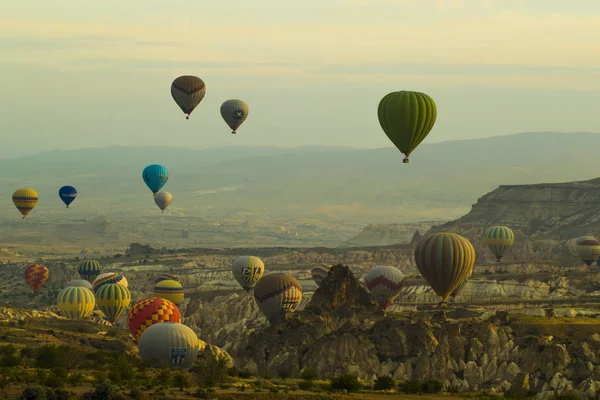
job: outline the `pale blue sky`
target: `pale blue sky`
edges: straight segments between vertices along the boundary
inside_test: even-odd
[[[600,131],[600,2],[596,0],[354,0],[255,0],[247,3],[239,0],[104,0],[98,3],[78,0],[53,0],[35,2],[0,1],[0,127],[2,134],[1,156],[20,153],[26,148],[34,151],[115,145],[183,145],[193,147],[211,147],[231,144],[293,146],[316,144],[379,147],[391,145],[378,124],[376,110],[379,99],[392,90],[421,90],[432,96],[438,105],[438,120],[426,142],[501,135],[525,131]],[[170,96],[171,80],[184,73],[200,76],[207,85],[206,97],[187,121]],[[220,104],[231,97],[248,101],[251,114],[236,136],[232,135],[218,113]]]

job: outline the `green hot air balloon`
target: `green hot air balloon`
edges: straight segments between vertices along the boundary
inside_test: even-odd
[[[246,119],[249,113],[249,109],[248,105],[244,102],[240,100],[236,99],[232,99],[224,102],[221,106],[220,110],[222,117],[230,128],[232,129],[232,134],[236,134],[236,131]]]
[[[154,324],[145,329],[141,335],[139,341],[139,353],[142,360],[152,363],[154,367],[164,368],[175,367],[184,369],[188,369],[192,367],[201,349],[201,343],[196,334],[192,329],[183,324],[172,322],[161,322],[163,323]]]
[[[498,262],[500,262],[504,253],[514,244],[515,236],[512,230],[505,226],[493,226],[486,230],[485,237],[485,241],[488,247],[493,253],[497,259]]]
[[[378,116],[381,127],[395,146],[406,156],[402,162],[406,163],[410,162],[408,158],[414,150],[428,135],[435,123],[437,114],[437,108],[433,99],[426,94],[420,92],[408,91],[391,92],[381,100],[378,107]]]

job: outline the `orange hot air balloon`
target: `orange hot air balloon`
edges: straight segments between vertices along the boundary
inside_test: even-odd
[[[181,315],[177,306],[170,301],[159,297],[153,297],[140,300],[133,305],[129,311],[128,316],[128,320],[130,332],[134,339],[138,340],[143,332],[150,326],[158,323],[167,322],[172,322],[181,323]]]
[[[27,284],[31,287],[35,294],[37,294],[47,281],[49,277],[49,272],[48,268],[44,265],[40,264],[31,264],[26,268],[24,276]]]

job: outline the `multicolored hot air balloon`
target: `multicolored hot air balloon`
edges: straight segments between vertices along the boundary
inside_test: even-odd
[[[26,282],[31,288],[36,295],[47,281],[49,277],[49,272],[48,268],[44,265],[35,263],[37,264],[32,264],[27,267],[24,274]]]
[[[221,105],[220,112],[223,118],[227,124],[232,130],[232,134],[236,134],[236,131],[246,119],[249,113],[249,109],[248,105],[244,102],[240,100],[236,99],[231,99],[226,101]]]
[[[69,287],[82,287],[86,288],[90,290],[93,290],[93,288],[91,284],[86,280],[80,279],[82,280],[72,280],[68,282],[66,286]]]
[[[253,256],[240,256],[235,259],[232,264],[232,271],[235,278],[245,291],[250,291],[255,286],[257,281],[263,276],[265,269],[264,264],[260,258]]]
[[[300,282],[291,275],[282,273],[273,273],[263,276],[256,284],[254,290],[254,296],[259,308],[269,320],[278,315],[284,314],[287,312],[294,312],[302,300],[302,288]]]
[[[144,168],[142,175],[144,181],[148,187],[155,195],[166,183],[168,179],[168,172],[167,168],[161,165],[156,164],[152,164]]]
[[[505,226],[492,226],[486,231],[485,236],[485,241],[488,247],[493,253],[497,259],[498,262],[500,262],[503,255],[509,248],[513,245],[515,238],[513,231],[509,228]]]
[[[403,285],[403,281],[404,277],[401,271],[397,268],[390,266],[376,266],[370,270],[365,279],[365,284],[381,309],[385,310],[392,304],[394,299],[398,296]]]
[[[432,235],[422,240],[416,247],[414,253],[415,261],[419,270],[424,278],[436,293],[443,299],[442,304],[445,304],[447,299],[452,292],[471,274],[475,259],[475,251],[471,243],[465,238],[457,234],[445,232],[440,232]]]
[[[331,266],[326,264],[316,264],[311,270],[311,275],[313,279],[318,286],[320,286],[321,281],[326,277],[327,277]]]
[[[187,114],[186,119],[189,119],[190,115],[204,97],[206,92],[206,87],[204,82],[199,78],[195,76],[180,76],[173,81],[171,87],[171,93],[173,98],[184,114]]]
[[[155,279],[155,284],[157,284],[162,281],[167,280],[172,280],[178,282],[179,282],[179,277],[176,275],[165,273],[161,274]]]
[[[142,334],[139,339],[139,354],[142,361],[148,362],[152,362],[154,367],[162,368],[179,367],[177,368],[187,369],[191,368],[194,364],[201,348],[201,342],[194,331],[185,325],[173,322],[164,322],[149,326]]]
[[[578,238],[576,242],[576,251],[578,255],[588,267],[595,261],[597,260],[600,255],[600,243],[595,237],[591,236],[583,236]]]
[[[170,204],[172,200],[173,196],[168,192],[159,191],[154,197],[155,204],[161,209],[162,213]]]
[[[15,191],[12,196],[13,203],[22,215],[25,220],[27,216],[36,205],[38,201],[39,197],[37,192],[30,188],[20,188]]]
[[[126,278],[120,273],[112,272],[108,272],[110,273],[105,273],[101,274],[92,282],[93,292],[96,292],[101,285],[116,283],[128,288],[128,282]]]
[[[99,287],[95,293],[97,305],[104,314],[106,320],[112,323],[114,323],[130,304],[131,298],[129,290],[120,284],[112,283],[110,284],[105,284]]]
[[[65,203],[67,209],[68,207],[69,209],[69,205],[74,201],[77,196],[77,191],[74,187],[70,186],[64,186],[60,188],[58,193],[61,200]]]
[[[100,273],[100,265],[97,261],[93,260],[85,260],[81,262],[78,268],[78,272],[81,277],[91,283],[93,282]]]
[[[128,316],[128,321],[130,332],[134,339],[138,340],[141,335],[149,326],[164,322],[172,322],[181,323],[181,315],[177,306],[173,303],[165,299],[157,297],[152,297],[140,300],[133,305],[129,311]]]
[[[59,292],[57,301],[59,310],[70,319],[75,319],[84,318],[90,315],[94,309],[95,305],[95,299],[92,291],[84,287],[76,287],[72,286],[64,289]]]
[[[380,124],[385,133],[395,146],[406,156],[402,162],[406,163],[410,162],[408,158],[414,150],[427,136],[435,124],[437,113],[436,105],[432,98],[425,94],[420,92],[408,91],[399,91],[390,93],[381,100],[378,107],[378,116]]]
[[[163,298],[172,302],[177,305],[178,305],[183,301],[184,297],[184,291],[183,287],[179,282],[172,280],[164,280],[157,283],[154,288],[154,296]]]

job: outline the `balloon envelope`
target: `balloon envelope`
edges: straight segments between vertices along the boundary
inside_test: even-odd
[[[273,317],[288,312],[294,312],[302,299],[302,288],[300,282],[291,275],[282,273],[274,273],[264,276],[258,280],[254,289],[254,296],[259,308],[269,320]]]
[[[95,299],[92,291],[84,287],[68,287],[59,292],[57,303],[59,310],[69,318],[74,319],[84,318],[90,315],[94,309],[95,305]]]
[[[204,82],[199,78],[195,76],[180,76],[173,81],[171,87],[171,93],[174,100],[184,113],[187,114],[186,119],[189,119],[190,115],[204,97],[206,92],[206,87]]]
[[[492,226],[486,231],[485,236],[485,241],[488,247],[493,253],[496,257],[498,262],[500,261],[505,252],[514,244],[515,237],[513,231],[509,228],[505,226]]]
[[[151,191],[155,194],[165,185],[168,179],[168,172],[167,168],[161,165],[156,164],[152,164],[145,167],[142,173],[143,180]]]
[[[107,321],[114,323],[130,304],[131,298],[130,292],[126,287],[116,283],[112,283],[110,284],[105,284],[99,287],[95,293],[97,305],[104,314]]]
[[[106,284],[117,283],[127,288],[128,288],[128,282],[126,278],[120,273],[112,272],[108,272],[110,273],[105,273],[98,275],[92,284],[93,292],[97,291],[99,287]]]
[[[475,251],[471,243],[465,238],[459,235],[452,233],[443,232],[436,233],[422,240],[416,247],[414,253],[414,257],[418,268],[422,275],[435,292],[445,301],[448,297],[472,271],[475,259]]]
[[[250,291],[255,286],[257,281],[263,276],[265,269],[263,261],[259,258],[254,256],[240,256],[235,259],[232,264],[232,271],[235,278],[245,291]]]
[[[414,150],[427,136],[435,124],[437,113],[436,105],[432,98],[425,93],[410,91],[398,91],[390,93],[382,98],[378,107],[378,116],[380,124],[385,133],[392,142],[406,157],[403,162],[408,164],[408,158]]]
[[[75,199],[77,195],[77,191],[74,187],[70,186],[64,186],[59,189],[59,193],[58,193],[60,198],[65,204],[68,209],[70,207],[69,206]]]
[[[583,261],[587,266],[591,266],[591,264],[599,258],[600,252],[600,243],[595,237],[591,236],[583,236],[578,238],[576,242],[576,251],[578,255]]]
[[[49,272],[48,268],[44,265],[40,264],[31,264],[26,268],[25,273],[25,279],[27,283],[31,288],[36,295],[47,281],[49,277]]]
[[[86,288],[90,290],[93,290],[91,283],[86,280],[80,279],[82,280],[72,280],[67,283],[67,287],[82,287]]]
[[[320,286],[321,281],[326,277],[327,277],[331,266],[326,264],[318,264],[312,268],[311,271],[311,276],[317,285]]]
[[[365,278],[365,282],[367,287],[381,309],[384,310],[388,308],[392,303],[394,299],[398,296],[403,285],[403,281],[404,277],[401,271],[397,268],[390,266],[376,266],[370,270]]]
[[[163,298],[172,302],[177,305],[178,305],[183,301],[184,297],[184,291],[183,287],[179,282],[172,280],[163,280],[156,284],[154,288],[154,296]]]
[[[165,192],[161,191],[155,194],[154,200],[157,206],[163,211],[169,206],[172,200],[173,196],[168,192]]]
[[[39,197],[36,191],[30,188],[20,188],[15,191],[12,196],[13,203],[15,206],[23,216],[25,220],[27,216],[36,205],[38,201]]]
[[[91,283],[93,282],[100,273],[100,265],[97,261],[93,260],[85,260],[81,262],[78,268],[78,272],[81,277]]]
[[[249,109],[248,105],[244,102],[240,100],[236,99],[231,99],[226,101],[221,105],[220,112],[227,125],[232,129],[232,133],[235,134],[237,130],[246,119],[249,113]]]
[[[139,341],[139,353],[142,361],[150,362],[156,367],[163,368],[176,367],[184,369],[188,369],[193,366],[200,350],[200,341],[194,331],[190,328],[180,323],[167,322],[151,325],[141,335]]]
[[[172,280],[178,282],[179,282],[179,277],[175,275],[166,273],[162,273],[164,274],[160,274],[155,280],[155,284],[165,280]]]
[[[138,340],[141,335],[149,326],[164,322],[172,322],[181,323],[181,315],[177,306],[173,303],[165,299],[157,297],[152,297],[140,300],[133,305],[129,311],[128,316],[128,321],[130,332],[134,339]]]

